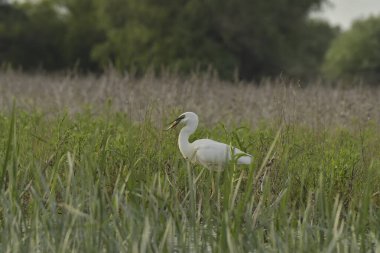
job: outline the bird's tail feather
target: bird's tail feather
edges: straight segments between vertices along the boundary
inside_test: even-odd
[[[252,162],[253,161],[251,156],[242,156],[238,158],[237,161],[238,164],[251,164]]]

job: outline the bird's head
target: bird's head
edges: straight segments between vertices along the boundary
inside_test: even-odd
[[[197,125],[198,123],[198,117],[195,113],[191,112],[186,112],[182,114],[173,121],[171,122],[169,126],[166,130],[169,130],[175,127],[180,123],[187,125],[189,124],[193,124]]]

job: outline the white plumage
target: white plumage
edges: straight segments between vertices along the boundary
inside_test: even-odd
[[[183,122],[184,126],[179,133],[178,143],[180,151],[184,158],[189,160],[194,163],[198,163],[209,169],[218,170],[223,169],[231,160],[233,156],[236,160],[237,164],[252,164],[252,156],[236,148],[229,145],[208,139],[201,139],[190,143],[189,140],[190,135],[194,133],[198,125],[198,116],[192,112],[185,112],[172,122],[167,129],[168,130]]]

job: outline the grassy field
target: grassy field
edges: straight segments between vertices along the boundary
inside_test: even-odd
[[[140,79],[119,76],[113,73],[98,77],[30,75],[14,72],[0,74],[0,101],[2,108],[0,115],[0,252],[252,252],[380,252],[380,131],[379,88],[361,86],[351,87],[327,87],[320,84],[304,85],[284,80],[267,81],[258,86],[247,83],[233,83],[223,82],[211,76],[195,76],[185,80],[171,75],[158,78],[148,75]],[[185,109],[199,113],[201,124],[193,139],[207,137],[232,144],[254,155],[255,161],[251,167],[238,167],[233,164],[224,172],[212,172],[186,162],[179,153],[176,140],[178,131],[163,132],[164,125]]]

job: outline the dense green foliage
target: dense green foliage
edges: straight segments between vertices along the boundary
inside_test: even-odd
[[[267,76],[276,76],[282,73],[295,76],[312,76],[318,74],[324,54],[337,31],[326,23],[309,19],[308,14],[322,4],[325,0],[286,0],[282,1],[270,0],[242,0],[236,1],[222,0],[164,0],[160,1],[154,0],[45,0],[30,4],[0,4],[0,62],[27,69],[39,67],[47,69],[60,69],[74,66],[86,70],[98,71],[110,64],[114,65],[120,70],[132,70],[142,72],[151,67],[158,70],[163,67],[186,73],[195,70],[205,70],[212,66],[223,78],[230,78],[237,74],[241,77],[249,79]]]
[[[264,123],[256,129],[243,128],[227,129],[220,125],[206,128],[202,125],[193,138],[206,136],[235,145],[254,154],[256,163],[250,168],[232,166],[222,173],[205,171],[201,167],[185,164],[176,145],[176,132],[165,132],[150,120],[149,116],[141,123],[130,122],[126,114],[104,112],[96,116],[90,113],[82,113],[75,116],[61,115],[49,118],[36,112],[31,114],[16,110],[13,115],[1,113],[0,118],[0,183],[0,250],[6,252],[100,252],[171,252],[178,249],[181,253],[196,249],[200,252],[252,252],[256,249],[261,252],[377,252],[380,248],[380,135],[378,127],[370,124],[357,126],[357,131],[345,129],[312,129],[294,125],[286,125],[280,128],[275,124]]]
[[[35,68],[53,69],[62,68],[66,66],[64,59],[64,52],[61,50],[65,47],[63,43],[66,24],[61,20],[57,19],[56,13],[48,3],[43,2],[39,5],[25,4],[23,9],[6,4],[0,4],[0,60],[1,64],[11,64],[15,66],[21,66],[26,69]]]
[[[327,52],[324,70],[327,75],[333,78],[345,78],[360,77],[370,81],[374,81],[378,82],[380,78],[380,16],[377,16],[355,22],[350,30],[343,33],[332,43],[331,47]]]

